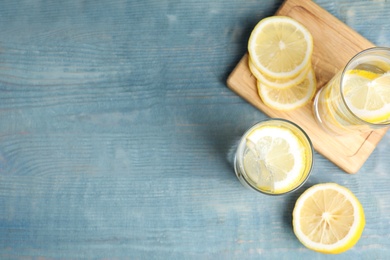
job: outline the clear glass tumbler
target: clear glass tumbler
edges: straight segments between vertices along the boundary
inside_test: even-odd
[[[376,47],[364,50],[353,57],[347,64],[344,69],[335,75],[317,94],[315,98],[313,110],[317,123],[326,131],[332,134],[340,135],[349,134],[358,134],[389,126],[390,124],[390,48],[380,47]]]
[[[294,123],[284,119],[269,119],[257,123],[246,131],[240,141],[235,155],[234,166],[236,175],[242,184],[247,187],[259,192],[271,195],[279,195],[291,192],[297,189],[303,185],[310,175],[313,164],[313,148],[309,137],[299,126]]]

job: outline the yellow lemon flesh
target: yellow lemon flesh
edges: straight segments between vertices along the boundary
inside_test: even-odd
[[[273,193],[283,193],[292,189],[308,174],[311,163],[310,155],[308,154],[311,150],[307,148],[301,139],[291,130],[285,127],[271,126],[264,126],[254,129],[247,137],[247,146],[251,148],[244,157],[244,166],[252,185],[266,192]]]
[[[297,200],[293,212],[293,228],[295,234],[302,244],[308,248],[318,252],[333,254],[341,253],[353,247],[359,241],[365,225],[365,219],[363,207],[357,198],[349,189],[334,183],[324,183],[315,185],[305,191]]]
[[[275,79],[271,77],[269,77],[263,74],[257,69],[249,57],[249,63],[248,61],[249,68],[253,75],[256,77],[257,81],[261,82],[263,84],[273,88],[280,89],[286,89],[297,85],[304,81],[307,76],[307,75],[312,69],[310,62],[297,76],[293,78],[281,79]]]
[[[311,61],[311,57],[313,49],[313,40],[309,31],[297,21],[291,18],[283,16],[273,16],[261,20],[254,28],[250,36],[248,43],[248,51],[254,66],[262,73],[267,76],[276,79],[282,79],[293,78],[303,71]]]
[[[354,114],[360,118],[370,123],[376,124],[390,121],[390,73],[378,74],[363,70],[350,70],[345,73],[343,83],[343,92],[346,102]]]
[[[314,71],[311,69],[304,80],[304,81],[294,86],[288,88],[280,89],[273,88],[261,83],[259,80],[257,84],[258,88],[258,92],[261,98],[265,104],[269,107],[279,110],[290,110],[298,108],[303,106],[309,102],[315,94],[316,88],[316,80],[314,75]]]

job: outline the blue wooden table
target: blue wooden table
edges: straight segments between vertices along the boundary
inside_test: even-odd
[[[273,197],[258,194],[244,188],[235,177],[231,160],[237,140],[249,126],[268,117],[226,88],[226,78],[246,51],[247,40],[254,25],[261,19],[274,13],[283,1],[211,1],[147,0],[95,1],[3,0],[0,5],[0,259],[330,259],[334,257],[309,251],[296,239],[291,227],[291,214],[295,201],[304,190],[316,183],[336,182],[351,189],[362,202],[366,215],[366,226],[361,239],[353,249],[335,258],[356,259],[390,259],[390,132],[386,134],[372,155],[356,175],[348,175],[319,154],[315,153],[315,167],[309,180],[301,190],[285,196]],[[318,4],[377,45],[390,46],[390,27],[388,21],[390,1],[345,0],[341,1],[315,0]]]

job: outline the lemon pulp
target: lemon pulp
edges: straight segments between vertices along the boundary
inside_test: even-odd
[[[364,70],[350,70],[345,73],[345,76],[343,82],[343,92],[346,102],[354,114],[367,122],[376,124],[385,122],[390,120],[390,73],[379,74]]]
[[[316,89],[316,82],[314,70],[311,68],[305,79],[300,83],[294,86],[287,88],[280,89],[267,86],[259,81],[257,82],[257,86],[259,95],[264,103],[269,107],[279,110],[290,110],[298,108],[303,106],[307,104],[313,97],[315,93]]]
[[[334,183],[324,183],[312,186],[301,195],[296,202],[293,212],[293,224],[294,232],[298,239],[308,248],[318,252],[335,254],[343,252],[353,247],[361,237],[365,224],[365,219],[363,207],[357,198],[349,189]]]
[[[301,72],[305,69],[310,62],[313,49],[313,40],[309,31],[297,21],[291,18],[283,16],[273,16],[261,20],[255,27],[252,32],[248,42],[248,50],[254,66],[262,73],[275,79],[283,79],[296,77]]]
[[[303,181],[310,171],[311,160],[310,147],[292,130],[285,127],[266,125],[253,129],[248,135],[246,139],[248,149],[244,152],[243,162],[244,168],[251,184],[256,187],[265,192],[272,193],[283,193],[293,189]]]

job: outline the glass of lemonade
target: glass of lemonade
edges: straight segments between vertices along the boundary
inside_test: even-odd
[[[281,195],[295,190],[302,186],[309,176],[313,165],[313,148],[310,140],[307,134],[297,125],[285,119],[269,119],[256,124],[246,131],[239,143],[235,157],[234,166],[236,175],[242,184],[247,187],[259,192],[271,195]]]
[[[323,129],[330,133],[339,135],[364,132],[386,127],[390,125],[390,48],[379,47],[375,47],[361,51],[349,61],[344,69],[335,75],[317,94],[314,103],[313,111],[317,122]]]

